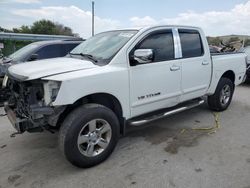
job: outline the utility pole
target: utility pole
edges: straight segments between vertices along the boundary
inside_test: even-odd
[[[92,2],[92,36],[94,36],[94,6],[95,2],[93,0]]]

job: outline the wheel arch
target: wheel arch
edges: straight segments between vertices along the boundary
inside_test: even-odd
[[[221,77],[222,78],[226,78],[230,79],[233,83],[234,85],[235,83],[235,73],[231,70],[229,70],[224,73],[223,74]]]
[[[207,95],[210,96],[214,94],[219,82],[221,79],[222,78],[227,78],[232,81],[232,82],[235,86],[236,76],[235,72],[231,70],[226,70],[228,71],[223,72],[225,71],[216,71],[212,77],[211,85],[210,86],[208,90]]]
[[[122,106],[120,102],[114,95],[106,93],[93,93],[95,94],[90,94],[79,99],[72,104],[67,106],[63,112],[60,115],[57,122],[56,126],[59,127],[60,127],[62,122],[63,122],[67,115],[69,113],[76,108],[82,105],[90,103],[94,103],[102,105],[112,110],[116,115],[119,121],[120,125],[120,133],[123,135],[125,132],[125,119],[123,116],[123,111]]]

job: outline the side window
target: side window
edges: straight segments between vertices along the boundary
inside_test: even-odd
[[[153,62],[159,62],[163,61],[172,60],[174,59],[174,43],[173,38],[172,31],[163,31],[163,32],[151,34],[146,38],[138,45],[137,45],[136,49],[152,49],[154,53],[154,58]]]
[[[187,58],[196,57],[202,56],[204,53],[203,47],[200,35],[198,31],[192,30],[179,30],[179,34],[181,43],[182,53],[183,58]]]
[[[63,44],[62,47],[63,48],[62,52],[62,56],[65,56],[66,55],[78,45],[80,44],[76,43],[73,43],[71,44]]]
[[[52,58],[59,57],[63,56],[61,54],[61,45],[59,44],[55,44],[51,45],[45,46],[41,48],[37,51],[38,57],[38,59],[43,59]]]

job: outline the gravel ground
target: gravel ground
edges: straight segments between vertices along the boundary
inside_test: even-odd
[[[1,128],[0,135],[0,188],[15,187],[35,188],[46,187],[50,188],[61,187],[59,188],[78,187],[86,188],[91,187],[111,187],[118,188],[127,187],[202,188],[250,188],[250,102],[249,97],[250,89],[250,85],[242,85],[237,88],[232,104],[228,110],[218,115],[221,128],[209,130],[192,130],[192,128],[207,127],[215,127],[215,118],[205,105],[150,124],[145,127],[132,131],[126,136],[121,138],[114,152],[108,160],[98,166],[88,169],[80,169],[73,166],[66,161],[58,149],[57,140],[57,136],[46,132],[42,133],[25,133],[14,138],[10,138],[10,134],[15,132],[6,117],[0,117],[0,124]]]

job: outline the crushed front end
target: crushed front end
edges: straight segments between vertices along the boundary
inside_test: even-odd
[[[31,132],[36,132],[48,129],[52,126],[56,126],[56,123],[61,113],[63,112],[64,108],[63,106],[55,107],[51,106],[51,102],[56,98],[57,93],[59,89],[55,87],[55,83],[50,81],[35,80],[27,81],[19,81],[11,78],[7,81],[9,82],[8,86],[10,91],[10,97],[8,101],[4,105],[5,111],[10,121],[15,128],[20,134],[26,131]]]

